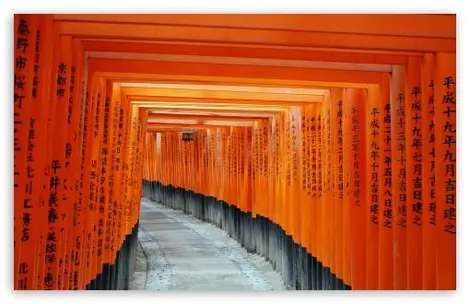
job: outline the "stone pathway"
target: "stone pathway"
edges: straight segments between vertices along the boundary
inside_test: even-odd
[[[137,252],[136,269],[131,282],[131,290],[201,290],[206,291],[225,290],[230,291],[253,290],[261,291],[280,290],[285,290],[280,274],[273,270],[271,265],[260,256],[248,252],[222,230],[182,212],[168,208],[144,198],[142,202],[139,230],[139,241]]]

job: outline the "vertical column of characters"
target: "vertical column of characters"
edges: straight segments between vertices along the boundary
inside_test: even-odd
[[[226,176],[225,178],[227,164],[226,159],[226,135],[227,129],[222,127],[219,129],[219,133],[220,165],[220,184],[219,193],[218,197],[220,197],[224,202],[225,198],[225,186]]]
[[[141,141],[140,141],[142,121],[142,114],[141,110],[139,106],[135,106],[136,116],[134,120],[135,122],[135,126],[133,126],[134,145],[132,151],[132,172],[131,170],[132,177],[130,187],[130,220],[128,229],[127,233],[130,234],[136,222],[137,218],[137,209],[140,203],[140,199],[137,193],[139,189],[140,171],[140,151]]]
[[[193,133],[193,139],[188,142],[188,165],[187,169],[188,177],[188,188],[193,191],[195,191],[194,184],[195,184],[195,180],[194,176],[197,171],[196,170],[196,169],[197,153],[195,149],[195,137],[198,135]]]
[[[323,176],[324,178],[323,166],[324,140],[323,133],[322,114],[323,104],[319,104],[317,107],[316,116],[316,135],[317,139],[316,150],[316,171],[317,175],[316,176],[317,180],[316,187],[317,200],[316,207],[316,214],[317,216],[315,221],[316,223],[315,227],[317,243],[317,257],[320,262],[323,262],[324,257],[323,236],[323,210],[322,206],[323,196]]]
[[[206,129],[201,129],[203,130],[197,130],[195,136],[195,171],[195,182],[194,191],[197,193],[201,193],[200,188],[201,177],[202,179],[203,177],[203,173],[201,164],[204,160],[205,155],[204,154],[204,148],[202,144],[203,140],[204,140],[203,135],[204,137],[203,131],[204,133]]]
[[[197,150],[199,154],[200,152],[200,156],[198,159],[198,169],[199,175],[197,175],[198,179],[197,184],[197,192],[200,193],[204,193],[202,190],[202,186],[204,182],[206,179],[206,174],[207,152],[206,145],[207,133],[207,129],[203,129],[198,131],[198,137],[197,135],[198,141],[198,148]]]
[[[251,212],[251,202],[252,198],[251,185],[251,139],[252,126],[244,128],[243,151],[243,185],[245,189],[245,193],[243,198],[244,202],[245,212]]]
[[[130,234],[131,231],[134,225],[134,215],[135,211],[134,207],[136,198],[135,197],[135,181],[137,177],[138,161],[137,159],[138,155],[138,145],[139,115],[139,107],[136,105],[131,105],[131,127],[129,135],[130,143],[129,150],[128,148],[129,154],[130,167],[129,171],[131,175],[128,179],[127,205],[126,226],[126,235]]]
[[[315,104],[311,104],[306,107],[306,127],[305,131],[306,141],[306,163],[302,165],[306,167],[306,209],[305,213],[306,229],[306,241],[308,253],[313,254],[313,247],[312,236],[314,235],[313,226],[314,222],[313,209],[313,183],[315,179],[315,166],[314,159],[315,155],[314,146],[314,130],[315,126],[314,121],[315,117],[314,112],[315,108]]]
[[[182,143],[178,142],[177,141],[177,133],[175,132],[170,132],[169,137],[168,155],[169,157],[168,162],[169,168],[169,185],[175,185],[175,180],[174,176],[175,174],[175,170],[179,170],[181,166],[181,160],[180,162],[182,150],[180,149],[179,149]]]
[[[235,145],[236,131],[235,127],[231,126],[229,129],[230,131],[228,139],[229,158],[228,181],[228,187],[229,199],[228,197],[229,204],[234,205],[233,197],[234,195],[234,182],[235,160]]]
[[[279,168],[280,160],[280,139],[279,141],[280,131],[279,117],[277,114],[273,114],[268,120],[272,126],[271,137],[272,148],[271,157],[271,175],[272,173],[271,181],[271,185],[269,201],[270,205],[270,218],[273,222],[277,221],[279,210],[279,203],[278,198],[279,186],[280,172]],[[248,167],[249,171],[250,169],[249,165]]]
[[[116,187],[115,198],[117,202],[117,215],[116,213],[117,222],[115,250],[118,251],[122,243],[124,236],[123,237],[124,210],[125,194],[126,182],[125,184],[126,173],[125,169],[126,163],[126,157],[125,152],[127,148],[127,127],[129,103],[126,99],[122,97],[121,91],[117,97],[119,101],[119,119],[118,130],[117,147],[116,151],[117,155],[116,160],[116,181],[115,183]],[[114,258],[116,258],[116,254]]]
[[[311,226],[310,224],[311,234],[310,241],[312,253],[318,259],[318,231],[317,227],[318,221],[318,215],[317,206],[318,202],[317,187],[318,174],[317,161],[318,142],[317,129],[318,129],[317,122],[318,104],[312,105],[310,123],[310,129],[309,133],[311,145],[310,158],[311,185],[310,194],[310,208]]]
[[[101,254],[100,243],[100,239],[102,238],[101,231],[99,233],[100,207],[100,190],[101,168],[101,160],[102,126],[104,118],[104,106],[106,97],[103,88],[103,81],[101,77],[95,79],[96,83],[96,88],[97,108],[93,118],[92,137],[93,142],[91,158],[92,160],[92,169],[90,173],[91,186],[90,193],[90,199],[92,202],[92,207],[89,213],[90,225],[89,230],[90,250],[90,266],[88,271],[89,275],[89,280],[95,279],[100,270],[98,265]]]
[[[212,128],[207,128],[204,133],[204,140],[205,158],[204,167],[205,175],[204,179],[201,180],[201,187],[203,190],[204,195],[209,196],[211,196],[210,191],[210,186],[209,186],[212,181],[211,179],[212,175],[212,145],[211,140]]]
[[[107,160],[103,160],[103,153],[102,149],[104,129],[104,124],[107,108],[109,108],[109,103],[105,80],[100,77],[97,84],[98,94],[97,110],[94,119],[93,137],[94,145],[92,155],[92,174],[91,178],[94,182],[93,192],[94,196],[94,205],[91,214],[92,229],[91,232],[91,248],[90,279],[93,280],[101,272],[102,266],[103,243],[104,233],[104,221],[105,207],[106,207],[103,193],[105,174],[102,167]]]
[[[311,185],[308,184],[309,179],[308,174],[309,176],[310,163],[308,160],[309,155],[308,146],[308,137],[307,139],[309,124],[309,105],[306,105],[300,108],[301,113],[300,134],[300,139],[301,145],[300,154],[301,164],[300,169],[301,183],[300,196],[301,194],[300,203],[300,242],[310,253],[308,235],[309,237],[308,225],[309,225],[307,221],[309,220],[308,215],[308,192],[307,188]]]
[[[292,151],[292,196],[293,200],[291,202],[291,217],[292,233],[294,242],[300,244],[300,226],[301,222],[300,213],[300,193],[301,189],[300,162],[300,151],[301,147],[300,142],[300,107],[296,106],[297,107],[293,107],[291,115],[291,125]]]
[[[188,179],[187,175],[188,157],[188,145],[186,141],[182,141],[182,134],[179,132],[175,134],[177,142],[180,144],[181,153],[180,156],[180,169],[182,170],[176,171],[175,172],[175,184],[183,188],[186,188]]]
[[[274,189],[275,184],[274,177],[274,171],[275,149],[275,136],[274,132],[275,126],[275,121],[271,118],[267,118],[268,124],[268,174],[267,194],[268,208],[268,218],[272,219],[274,210]]]
[[[215,127],[214,131],[213,142],[214,148],[213,146],[214,156],[214,169],[213,173],[214,173],[213,177],[214,183],[215,184],[213,188],[213,196],[218,198],[219,199],[218,193],[220,188],[220,178],[217,179],[220,173],[220,144],[219,140],[220,134],[220,129]]]
[[[111,114],[112,120],[110,127],[111,133],[111,140],[112,144],[110,165],[111,169],[111,174],[108,186],[109,186],[109,198],[111,206],[111,216],[112,218],[110,230],[110,241],[107,260],[107,263],[114,264],[116,254],[118,249],[117,244],[118,237],[117,232],[119,217],[118,213],[119,209],[118,205],[120,186],[120,150],[121,140],[119,137],[120,131],[119,127],[120,121],[120,109],[121,105],[120,92],[120,86],[117,84],[113,84],[112,103],[112,110]]]
[[[325,234],[326,262],[326,266],[332,270],[334,261],[334,257],[335,251],[333,250],[334,232],[334,226],[333,226],[335,218],[334,202],[332,186],[333,173],[332,164],[332,159],[334,151],[332,143],[331,132],[331,126],[332,118],[331,120],[332,104],[331,95],[328,95],[324,102],[324,119],[325,125],[324,129],[325,145],[325,171],[326,175],[324,183],[324,196],[323,198],[325,210]]]
[[[343,251],[343,242],[342,244],[343,230],[344,181],[343,140],[343,101],[342,97],[343,89],[338,88],[336,89],[331,89],[332,115],[332,142],[335,151],[333,156],[334,172],[334,184],[333,188],[334,194],[332,203],[335,204],[334,212],[335,220],[335,242],[334,246],[335,250],[334,267],[333,271],[339,279],[343,279],[343,261],[342,257]]]
[[[210,196],[207,185],[210,183],[210,148],[210,129],[212,128],[208,128],[203,131],[203,140],[202,145],[204,153],[204,158],[202,164],[202,170],[204,175],[201,179],[200,181],[200,185],[201,193],[202,193],[206,196]]]
[[[97,231],[96,215],[98,208],[98,182],[99,174],[98,170],[99,128],[100,116],[101,116],[103,104],[102,95],[101,84],[98,78],[95,76],[93,80],[94,84],[94,90],[92,98],[95,98],[95,109],[91,118],[90,138],[91,146],[90,156],[91,166],[90,173],[88,177],[89,181],[88,203],[89,202],[87,213],[87,229],[86,233],[87,255],[87,277],[86,281],[88,285],[95,276],[94,271],[96,267],[96,255]]]
[[[35,60],[36,31],[38,30],[38,16],[14,15],[14,22],[14,97],[14,200],[14,290],[23,290],[32,289],[36,278],[35,269],[35,244],[38,238],[36,231],[32,229],[35,221],[39,220],[37,197],[33,189],[34,184],[35,140],[36,119],[32,113],[36,110],[35,97],[33,93],[33,84],[36,73]]]
[[[365,131],[366,91],[362,89],[347,89],[347,102],[351,104],[351,121],[352,160],[351,164],[352,176],[352,194],[350,203],[351,213],[351,244],[352,260],[351,265],[352,269],[352,288],[360,290],[366,289],[366,252],[367,248],[366,235],[367,207],[366,191],[364,189],[366,182],[366,135]]]
[[[47,215],[48,209],[47,201],[49,196],[49,180],[46,175],[45,168],[49,160],[50,147],[52,141],[48,132],[48,128],[50,117],[50,108],[51,104],[50,100],[54,49],[54,35],[53,20],[51,15],[43,15],[39,17],[38,27],[35,32],[36,38],[34,49],[34,75],[32,79],[32,96],[36,104],[34,111],[30,111],[28,139],[28,150],[33,150],[39,152],[34,154],[34,178],[32,187],[30,187],[37,203],[36,220],[30,220],[31,226],[29,232],[26,228],[27,233],[33,231],[36,233],[34,250],[35,268],[28,267],[34,274],[34,279],[31,289],[43,289],[44,277],[44,270],[46,265],[45,256],[45,244],[47,240],[44,234],[39,232],[47,225],[48,221]],[[19,64],[18,68],[22,67],[23,59],[18,60],[15,56],[15,67]],[[31,157],[27,154],[27,161],[31,161]]]
[[[80,137],[81,125],[82,96],[83,59],[83,51],[81,47],[81,42],[76,39],[72,39],[71,43],[72,51],[72,58],[70,70],[69,94],[67,117],[67,141],[65,145],[65,162],[64,166],[67,171],[67,176],[64,180],[64,186],[69,203],[67,205],[65,211],[64,225],[65,233],[65,253],[63,274],[64,282],[63,289],[68,290],[78,287],[78,273],[75,275],[76,279],[74,284],[74,264],[78,261],[78,257],[75,239],[79,229],[78,224],[78,214],[80,207],[78,204],[79,193],[80,163],[81,157],[80,152],[81,141]]]
[[[36,269],[36,255],[39,250],[38,245],[39,239],[38,230],[39,210],[40,208],[38,191],[40,186],[36,177],[40,177],[34,172],[40,172],[41,168],[36,165],[37,160],[36,135],[36,131],[39,120],[43,117],[38,117],[36,113],[36,107],[42,106],[37,102],[38,90],[39,56],[41,40],[40,33],[40,24],[43,20],[35,15],[30,22],[28,31],[31,31],[29,41],[32,50],[34,46],[34,60],[30,65],[34,62],[33,75],[28,73],[25,78],[15,77],[15,90],[31,90],[25,94],[25,103],[22,110],[26,113],[25,122],[27,122],[27,144],[21,143],[20,145],[26,149],[26,163],[23,167],[26,171],[24,189],[24,198],[23,211],[21,215],[22,230],[21,231],[21,250],[20,248],[21,260],[18,268],[18,273],[23,276],[23,279],[18,281],[19,289],[33,289],[37,280]],[[25,81],[31,82],[30,86],[29,84],[21,83]],[[21,35],[22,29],[18,29]],[[19,163],[23,163],[24,157]],[[25,138],[20,139],[22,142]]]
[[[227,182],[227,200],[230,205],[233,205],[233,195],[234,189],[233,176],[235,164],[235,159],[234,154],[235,156],[234,147],[234,141],[235,135],[234,128],[235,127],[231,126],[228,131],[227,145],[228,155],[228,159]]]
[[[114,108],[113,113],[113,147],[114,153],[115,155],[113,163],[113,182],[112,199],[111,197],[114,221],[112,224],[112,230],[113,240],[111,244],[110,255],[111,253],[110,263],[114,263],[116,259],[118,250],[120,249],[122,237],[123,209],[123,194],[125,186],[124,179],[124,172],[126,144],[127,139],[126,136],[126,112],[130,102],[125,98],[123,98],[120,86],[114,83],[113,92],[113,104]]]
[[[352,235],[351,221],[352,215],[352,202],[353,180],[352,168],[351,164],[353,160],[352,155],[352,137],[353,133],[352,129],[352,104],[348,99],[348,94],[347,89],[343,89],[342,99],[343,103],[343,108],[342,112],[343,118],[343,160],[344,164],[343,169],[344,174],[343,209],[343,229],[342,240],[343,250],[342,254],[343,274],[343,280],[345,284],[351,286],[352,282],[351,263],[352,265],[352,247],[351,249]]]
[[[388,75],[381,80],[380,87],[379,130],[379,154],[380,158],[379,168],[380,176],[378,177],[380,182],[379,197],[379,234],[378,257],[379,261],[378,270],[379,289],[384,289],[389,290],[394,289],[394,262],[393,239],[393,220],[394,210],[392,198],[392,120],[392,116],[390,98],[390,76]]]
[[[286,171],[285,176],[285,180],[284,195],[282,203],[283,207],[281,212],[282,216],[282,224],[284,229],[288,235],[292,236],[292,230],[290,224],[290,207],[292,203],[292,189],[291,191],[293,181],[292,172],[292,148],[291,128],[292,128],[291,124],[292,108],[289,108],[284,118],[284,131],[285,153],[283,161],[285,163],[284,167]]]
[[[328,217],[330,218],[329,223],[329,239],[330,265],[331,273],[335,275],[338,279],[337,257],[339,252],[336,245],[339,234],[337,230],[339,209],[337,205],[337,159],[337,144],[336,140],[337,128],[336,116],[337,100],[338,96],[342,92],[338,89],[332,90],[330,89],[326,98],[324,99],[328,101],[328,115],[327,120],[328,130],[327,139],[329,143],[329,147],[330,151],[328,159],[329,169],[328,193],[330,198],[328,204]]]
[[[64,131],[60,138],[60,141],[54,143],[57,147],[58,151],[57,158],[60,162],[52,165],[54,170],[60,170],[58,186],[60,187],[57,192],[59,219],[58,251],[59,263],[57,278],[57,289],[68,289],[68,273],[67,268],[69,264],[70,254],[68,251],[71,241],[69,231],[71,227],[74,201],[72,178],[73,173],[71,153],[73,148],[71,142],[78,127],[68,123],[71,109],[70,101],[74,98],[71,88],[75,86],[76,69],[72,70],[73,65],[72,58],[73,47],[72,38],[68,36],[61,38],[62,48],[64,55],[59,68],[59,74],[57,78],[57,95],[61,101],[57,108],[56,115],[58,122],[56,126],[60,128],[65,125]]]
[[[101,228],[102,238],[101,249],[102,253],[101,264],[106,264],[110,262],[111,252],[111,228],[113,219],[112,218],[112,196],[111,187],[113,170],[111,161],[111,157],[113,146],[112,138],[113,116],[114,98],[113,100],[114,86],[110,81],[106,81],[106,94],[104,110],[102,141],[100,152],[101,162],[100,197],[100,219],[102,222],[98,229],[99,233]]]
[[[151,142],[150,135],[152,134],[149,132],[147,133],[145,133],[143,140],[146,148],[144,149],[143,154],[144,159],[143,168],[143,180],[150,180],[149,174],[150,170],[150,165],[149,158]]]
[[[263,121],[262,120],[259,122],[258,137],[258,155],[259,159],[258,161],[259,169],[257,177],[258,181],[257,194],[258,192],[258,198],[259,214],[265,217],[265,204],[264,197],[265,199],[264,178],[264,158],[266,146],[264,144],[264,138],[266,129]]]
[[[165,134],[165,150],[164,159],[166,166],[166,185],[170,185],[171,181],[171,166],[170,162],[175,155],[170,155],[170,150],[173,143],[172,142],[172,133],[167,131]]]
[[[188,163],[189,165],[187,169],[188,177],[188,188],[194,191],[194,181],[195,165],[196,156],[195,152],[195,148],[194,139],[193,139],[188,142]]]
[[[407,248],[406,244],[407,226],[406,208],[407,195],[406,191],[407,187],[406,174],[406,142],[405,127],[406,123],[405,108],[405,101],[406,99],[404,91],[405,72],[403,66],[393,66],[391,90],[392,134],[392,140],[391,144],[392,148],[392,171],[393,173],[392,186],[393,223],[393,240],[395,249],[394,252],[394,289],[402,290],[407,288]]]
[[[82,231],[77,236],[75,240],[75,245],[80,248],[78,252],[79,260],[79,265],[76,265],[78,276],[78,289],[85,289],[87,282],[88,284],[87,270],[89,266],[89,254],[90,245],[88,236],[90,222],[89,215],[89,211],[93,206],[90,196],[91,181],[89,177],[91,173],[91,154],[93,145],[92,138],[92,130],[93,122],[92,122],[96,109],[96,100],[94,97],[95,84],[92,80],[91,73],[85,75],[87,79],[85,97],[85,102],[83,110],[83,127],[81,139],[81,152],[79,194],[79,205],[81,206],[80,221]]]
[[[197,146],[196,150],[199,155],[200,156],[196,159],[197,161],[197,171],[199,174],[195,177],[197,178],[196,191],[198,193],[203,193],[201,190],[201,186],[202,182],[205,177],[205,170],[203,170],[205,166],[206,157],[205,140],[206,133],[206,129],[205,129],[197,131],[197,137],[196,135],[197,141]]]
[[[328,202],[328,197],[326,187],[329,172],[328,171],[328,145],[327,130],[329,126],[327,124],[327,117],[328,105],[330,97],[328,95],[322,103],[319,116],[320,120],[321,128],[321,136],[322,140],[320,150],[321,148],[321,189],[320,214],[321,221],[320,224],[320,232],[321,256],[322,266],[325,268],[329,268],[329,255],[327,243],[328,243]],[[327,289],[327,287],[323,285],[323,289]]]
[[[262,155],[262,166],[261,187],[262,191],[263,213],[264,217],[270,218],[270,213],[272,210],[271,193],[270,182],[271,176],[270,169],[271,171],[270,163],[270,159],[272,156],[272,147],[271,143],[272,139],[272,125],[270,120],[264,119],[261,121],[263,128],[261,147]]]
[[[155,135],[156,139],[156,160],[155,164],[156,170],[154,181],[158,182],[158,181],[162,182],[162,168],[163,170],[162,161],[162,139],[163,133],[158,131]]]
[[[123,243],[128,232],[130,224],[131,216],[130,210],[131,206],[131,191],[132,177],[133,145],[135,144],[135,140],[133,137],[133,131],[137,124],[137,111],[135,107],[130,104],[126,109],[125,114],[126,112],[125,135],[126,143],[124,153],[124,168],[123,166],[124,180],[123,206],[122,239]]]
[[[238,159],[238,149],[237,151],[238,143],[238,127],[234,126],[233,129],[232,138],[232,156],[233,160],[232,169],[232,181],[231,185],[232,193],[232,198],[233,204],[237,207],[238,207],[237,202],[237,194],[238,188],[237,181]]]
[[[246,180],[245,176],[246,154],[245,150],[246,144],[245,139],[246,141],[246,133],[247,127],[241,127],[240,130],[239,153],[239,164],[238,179],[239,187],[240,191],[238,199],[238,203],[242,211],[247,212],[246,205],[247,198],[246,195]]]
[[[253,184],[253,204],[252,202],[253,218],[254,216],[255,218],[259,211],[258,206],[258,199],[259,195],[257,192],[258,188],[259,189],[258,185],[258,181],[259,159],[259,146],[258,142],[259,136],[259,123],[257,120],[254,124],[253,131],[252,143],[253,147],[253,172],[252,176]]]
[[[367,182],[368,186],[366,190],[367,194],[367,213],[366,236],[367,245],[366,258],[367,262],[366,277],[367,279],[366,286],[368,290],[373,290],[378,289],[379,281],[378,275],[379,271],[378,267],[379,233],[380,202],[382,197],[381,191],[382,189],[381,185],[382,179],[380,175],[380,164],[382,156],[380,152],[380,136],[381,128],[380,115],[381,109],[380,89],[378,85],[369,86],[367,93],[366,108],[366,139],[365,143],[366,147],[367,163]]]
[[[406,170],[408,173],[406,177],[407,183],[407,284],[407,288],[413,290],[422,289],[422,170],[422,119],[421,76],[421,59],[416,57],[410,57],[406,69],[406,82],[405,87],[408,101],[405,105],[406,117],[406,136],[409,140],[406,143]]]
[[[162,132],[161,135],[161,142],[160,153],[162,167],[162,171],[161,182],[163,185],[167,185],[168,175],[168,168],[167,164],[168,160],[166,156],[167,156],[168,136],[167,132]]]
[[[253,138],[253,126],[247,128],[246,133],[246,143],[245,147],[246,151],[246,166],[245,171],[247,187],[247,199],[246,204],[247,212],[252,213],[253,195]]]
[[[263,124],[262,126],[262,121],[257,121],[256,125],[255,138],[255,171],[254,178],[255,188],[254,186],[255,192],[255,197],[256,215],[263,215],[263,206],[261,189],[262,169],[262,130]]]
[[[223,176],[222,178],[223,166],[222,143],[222,130],[221,128],[217,128],[215,134],[214,140],[215,150],[215,172],[214,179],[216,179],[216,188],[214,188],[214,196],[218,198],[220,200],[223,198],[221,197],[222,191],[222,182]],[[217,179],[215,178],[220,177]]]
[[[228,159],[227,176],[226,174],[227,180],[226,188],[227,190],[227,202],[231,205],[233,205],[233,193],[234,191],[233,176],[235,164],[234,151],[234,140],[235,136],[234,127],[230,126],[227,131],[228,131],[227,142],[227,155]]]
[[[49,262],[45,270],[43,289],[50,290],[63,289],[63,283],[62,276],[64,264],[65,250],[64,252],[65,236],[64,221],[68,204],[74,204],[67,199],[66,193],[65,184],[69,168],[65,168],[65,158],[64,147],[66,147],[67,135],[67,122],[68,100],[70,93],[67,86],[70,82],[71,42],[71,38],[66,36],[56,38],[58,55],[54,56],[52,82],[51,102],[53,103],[50,114],[51,119],[49,127],[50,134],[54,136],[50,158],[48,161],[46,170],[49,178],[48,212],[47,210],[48,228],[43,232],[43,236],[47,240],[45,246],[45,259]]]
[[[215,198],[220,199],[218,195],[220,188],[220,181],[222,181],[218,177],[220,173],[220,144],[219,140],[220,132],[220,128],[216,127],[211,132],[211,143],[213,168],[212,173],[212,178],[213,184],[211,188],[211,195]]]
[[[223,201],[225,198],[224,194],[225,192],[225,174],[226,162],[225,147],[226,137],[225,132],[226,132],[225,128],[219,128],[219,133],[217,141],[218,141],[219,166],[219,170],[218,175],[220,178],[219,185],[221,186],[217,189],[220,189],[216,192],[218,193],[217,197],[221,200]]]
[[[134,199],[134,209],[133,226],[137,224],[140,214],[140,210],[142,193],[142,189],[143,169],[143,158],[144,142],[141,140],[139,140],[138,153],[138,161],[136,178],[134,181],[135,188]],[[146,108],[140,108],[139,111],[139,127],[138,138],[142,138],[145,134],[147,126],[148,113]]]
[[[434,105],[435,101],[434,92],[434,62],[435,58],[434,54],[425,54],[422,60],[421,89],[422,123],[422,140],[423,144],[422,151],[422,200],[423,204],[422,209],[422,228],[423,237],[422,242],[423,248],[422,252],[423,265],[422,269],[423,289],[431,290],[436,289],[436,248],[437,242],[435,237],[437,233],[436,226],[436,179],[435,172],[436,168],[435,147],[435,130]]]
[[[214,134],[216,130],[215,128],[208,128],[207,133],[207,141],[208,157],[207,178],[207,183],[205,184],[207,195],[213,197],[214,178],[215,164],[215,149]]]
[[[315,203],[314,199],[316,195],[314,191],[314,184],[316,181],[316,162],[315,141],[316,117],[315,112],[316,108],[316,104],[312,104],[307,107],[308,109],[306,121],[307,155],[308,161],[305,166],[308,166],[307,173],[307,198],[308,206],[307,204],[308,231],[308,235],[309,253],[315,256],[314,242],[315,232],[314,226],[315,224],[315,215],[314,211]]]
[[[435,110],[436,167],[436,221],[438,245],[437,250],[437,283],[436,288],[440,290],[452,290],[456,289],[456,219],[457,215],[456,196],[456,143],[457,137],[456,126],[456,54],[437,53],[435,64],[435,93],[436,97]]]
[[[136,223],[139,215],[140,197],[141,184],[140,182],[142,178],[142,155],[143,143],[140,139],[144,135],[143,130],[144,122],[146,119],[146,109],[137,107],[138,111],[137,127],[136,134],[136,143],[134,161],[134,170],[132,184],[132,204],[131,213],[132,211],[131,220],[131,226],[129,232],[131,234],[132,229]]]
[[[152,164],[152,160],[154,163],[156,160],[155,154],[156,144],[155,146],[156,138],[156,132],[144,132],[144,148],[142,152],[143,159],[142,160],[142,167],[143,171],[142,176],[143,180],[152,182],[154,177],[152,173],[154,170],[154,164]]]

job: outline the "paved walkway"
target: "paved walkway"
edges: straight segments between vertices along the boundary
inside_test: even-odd
[[[249,253],[223,231],[210,224],[201,221],[180,211],[173,210],[144,198],[141,207],[141,213],[139,231],[139,246],[137,252],[136,269],[131,284],[131,289],[138,290],[202,290],[206,291],[223,290],[233,291],[246,290],[255,290],[264,291],[285,289],[280,274],[274,271],[269,263],[258,255]]]

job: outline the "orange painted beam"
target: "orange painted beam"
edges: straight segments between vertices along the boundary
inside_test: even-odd
[[[279,112],[275,111],[265,111],[261,112],[253,111],[248,112],[246,111],[234,111],[223,109],[208,110],[194,109],[160,109],[158,110],[148,110],[148,115],[155,114],[170,114],[193,115],[210,115],[225,116],[232,117],[230,116],[245,117],[256,117],[267,118]]]
[[[301,105],[310,104],[310,102],[298,102],[284,101],[258,100],[254,99],[250,100],[225,99],[195,98],[173,97],[152,96],[138,95],[128,95],[125,97],[129,100],[138,101],[144,101],[158,103],[163,102],[186,103],[202,103],[225,104],[243,104],[247,105],[252,104],[264,105],[281,106],[296,106]]]
[[[198,75],[176,74],[163,74],[149,73],[127,72],[119,72],[93,71],[96,77],[103,77],[114,82],[127,82],[164,83],[172,83],[201,84],[234,85],[253,85],[269,87],[274,87],[285,86],[301,88],[319,88],[328,89],[332,87],[357,88],[367,88],[371,85],[366,82],[357,83],[345,82],[332,82],[293,79],[279,79],[255,77],[241,77],[219,76]]]
[[[411,51],[424,52],[455,52],[456,48],[455,38],[441,38],[418,36],[414,37],[399,35],[367,34],[362,34],[338,32],[315,32],[282,30],[250,29],[219,27],[185,26],[179,25],[162,25],[132,24],[92,22],[61,21],[59,24],[60,34],[83,37],[121,38],[169,41],[202,42],[210,42],[217,43],[224,42],[271,46],[299,46],[348,49],[371,50]]]
[[[190,109],[190,110],[195,108],[203,110],[207,110],[222,109],[234,111],[246,111],[250,112],[257,111],[265,111],[269,112],[276,111],[283,111],[288,109],[291,107],[271,106],[254,104],[252,105],[227,104],[199,103],[190,103],[178,104],[170,102],[171,103],[158,103],[156,104],[152,102],[132,101],[131,104],[138,106],[142,108],[157,109]]]
[[[261,78],[263,79],[292,80],[317,81],[319,86],[333,87],[343,86],[342,83],[376,84],[380,83],[382,73],[378,72],[352,71],[306,68],[269,67],[263,66],[233,65],[229,69],[223,64],[186,63],[170,62],[144,61],[136,60],[132,61],[113,59],[102,59],[92,58],[88,60],[88,72],[124,73],[150,74],[171,75],[185,75],[211,77]]]
[[[145,24],[161,25],[202,26],[236,28],[305,31],[369,34],[384,35],[395,35],[429,37],[456,38],[456,14],[450,14],[297,14],[293,15],[287,14],[118,14],[57,14],[53,16],[56,20],[109,22],[118,23]]]
[[[305,95],[285,93],[283,94],[277,93],[241,92],[224,90],[190,89],[180,89],[150,88],[122,88],[123,95],[132,95],[154,97],[152,96],[163,97],[182,97],[187,98],[210,99],[214,101],[218,99],[247,100],[256,100],[260,102],[265,100],[272,101],[297,102],[321,102],[323,99],[323,95],[315,96],[317,95]]]
[[[172,127],[176,127],[182,129],[206,128],[209,127],[225,127],[234,126],[237,124],[203,124],[199,123],[193,124],[182,124],[174,123],[176,124],[166,123],[148,123],[147,126],[147,130],[151,130],[155,128],[159,128],[167,126]]]
[[[192,120],[196,119],[211,120],[220,120],[241,121],[249,121],[251,122],[255,120],[264,119],[268,119],[265,117],[251,117],[231,116],[209,115],[193,115],[171,114],[161,114],[149,113],[148,116],[148,120],[154,119],[158,119],[162,118],[167,119],[187,119]]]
[[[279,59],[290,60],[306,60],[332,62],[357,63],[384,64],[394,64],[401,65],[406,64],[408,55],[394,54],[387,54],[359,52],[346,52],[338,50],[325,50],[321,51],[309,49],[294,49],[277,47],[267,48],[258,48],[246,46],[234,46],[207,44],[174,43],[149,41],[144,40],[134,41],[105,40],[101,39],[84,39],[82,42],[83,48],[87,51],[118,52],[136,53],[188,55],[215,56],[250,58]]]

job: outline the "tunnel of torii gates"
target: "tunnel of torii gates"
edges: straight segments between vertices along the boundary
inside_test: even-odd
[[[456,23],[454,15],[95,15],[14,15],[14,288],[59,290],[104,289],[128,289],[135,256],[141,197],[184,211],[225,230],[249,251],[266,257],[281,274],[286,284],[296,289],[456,289]]]

